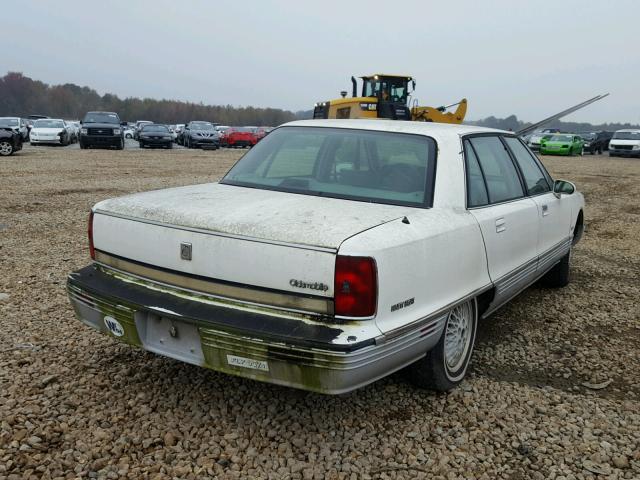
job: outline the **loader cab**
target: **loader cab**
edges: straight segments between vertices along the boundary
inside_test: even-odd
[[[408,100],[410,85],[415,89],[415,83],[410,76],[399,76],[375,74],[371,76],[362,76],[362,97],[377,98],[377,117],[402,120],[411,120],[411,114],[408,104]]]
[[[361,77],[363,81],[362,88],[362,97],[375,97],[387,101],[392,101],[396,103],[406,104],[408,98],[410,77],[383,76],[377,75],[367,77]]]

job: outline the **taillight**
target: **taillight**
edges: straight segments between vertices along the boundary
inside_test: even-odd
[[[93,211],[91,211],[89,216],[88,225],[88,234],[89,244],[90,256],[94,261],[95,259],[95,251],[93,239],[93,221],[94,215]]]
[[[335,314],[339,316],[358,317],[369,317],[375,315],[377,296],[377,271],[375,261],[372,257],[341,256],[339,254],[336,258],[334,285]]]

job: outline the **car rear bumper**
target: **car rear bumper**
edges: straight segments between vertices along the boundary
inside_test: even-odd
[[[296,315],[263,313],[265,309],[238,308],[198,295],[189,298],[183,293],[162,291],[131,282],[92,266],[70,274],[67,284],[68,294],[77,316],[83,323],[116,339],[158,354],[226,373],[261,381],[328,394],[339,394],[356,389],[398,370],[424,356],[440,339],[446,316],[441,315],[407,332],[385,341],[382,336],[365,338],[361,336],[352,341],[344,341],[346,331],[361,332],[363,327],[315,322]]]

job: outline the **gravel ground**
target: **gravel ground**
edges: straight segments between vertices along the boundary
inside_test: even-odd
[[[479,327],[479,341],[468,380],[447,396],[413,388],[400,373],[345,396],[328,397],[227,376],[128,347],[86,328],[75,319],[64,289],[67,272],[87,265],[86,218],[92,203],[124,193],[215,180],[242,154],[238,151],[102,151],[27,146],[21,153],[0,162],[0,479],[55,478],[340,478],[533,479],[640,478],[640,323],[638,306],[640,259],[640,161],[604,157],[542,158],[555,177],[573,179],[586,197],[586,234],[574,253],[572,285],[559,291],[532,287]]]

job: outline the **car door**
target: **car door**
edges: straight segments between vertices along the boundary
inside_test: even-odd
[[[526,196],[516,167],[504,144],[498,135],[484,135],[465,138],[464,143],[467,183],[467,207],[479,224],[484,239],[489,275],[496,288],[494,300],[490,309],[496,308],[528,285],[535,275],[537,263],[538,208],[535,202]]]
[[[571,202],[566,198],[556,196],[553,192],[553,180],[534,154],[516,137],[505,137],[504,140],[517,164],[523,178],[528,195],[536,204],[539,217],[539,226],[537,238],[538,274],[543,273],[569,250],[571,243],[571,229],[572,207]]]

